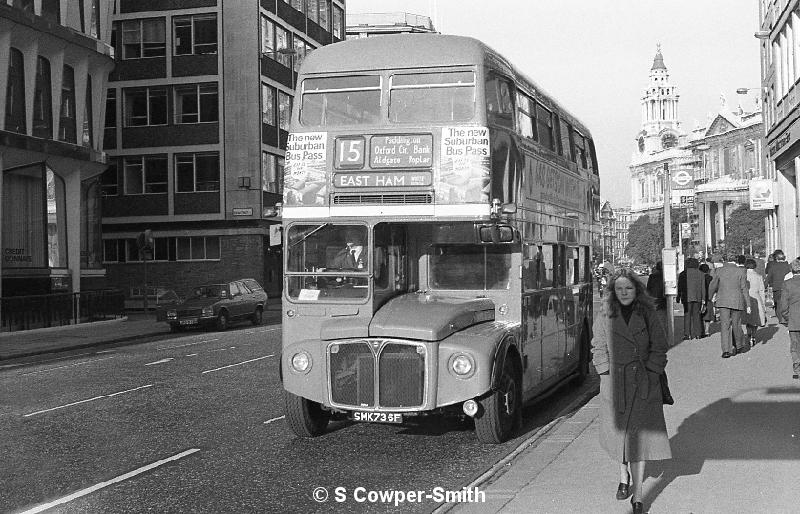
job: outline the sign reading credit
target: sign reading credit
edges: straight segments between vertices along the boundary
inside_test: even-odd
[[[409,168],[420,167],[428,168],[432,166],[432,135],[428,134],[420,135],[411,134],[405,135],[373,136],[370,140],[370,167],[375,168]]]

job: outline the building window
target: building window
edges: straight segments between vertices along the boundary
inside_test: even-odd
[[[92,87],[91,76],[87,75],[84,111],[84,116],[82,130],[82,137],[81,142],[83,146],[92,147],[93,135],[93,120],[92,97]]]
[[[115,163],[111,163],[107,169],[101,174],[100,178],[101,192],[102,196],[118,196],[118,186],[117,167]]]
[[[175,156],[176,170],[176,192],[181,193],[190,192],[219,191],[220,183],[220,176],[219,153],[196,153],[194,154],[178,154]]]
[[[146,57],[158,57],[166,55],[165,30],[165,18],[150,18],[152,19],[130,20],[122,21],[123,54],[122,59],[132,59]]]
[[[51,79],[50,62],[42,56],[38,56],[37,61],[36,80],[34,98],[33,125],[33,136],[51,139],[53,134],[52,98]]]
[[[275,101],[276,95],[276,91],[274,87],[262,83],[262,123],[274,126],[276,125]]]
[[[217,19],[216,14],[204,14],[174,18],[174,55],[192,55],[213,54],[217,54]]]
[[[6,99],[5,130],[18,133],[25,134],[27,130],[26,123],[25,96],[24,59],[20,50],[10,47]]]
[[[328,0],[319,0],[319,19],[318,23],[325,31],[330,31],[329,9],[329,5]]]
[[[289,131],[289,127],[292,105],[292,97],[282,91],[278,91],[278,106],[279,124],[279,128],[285,131]]]
[[[283,193],[282,181],[284,162],[283,158],[263,151],[262,160],[262,191],[279,194]]]
[[[116,89],[108,88],[107,91],[106,103],[105,122],[105,128],[116,128]]]
[[[335,5],[332,5],[333,14],[333,18],[332,31],[334,37],[341,40],[344,34],[343,19],[344,19],[343,10],[339,7]]]
[[[151,194],[167,193],[168,188],[167,179],[167,158],[164,156],[140,156],[138,157],[126,157],[123,159],[125,195]]]
[[[303,13],[305,12],[304,7],[304,0],[288,0],[291,7],[299,12]]]
[[[90,30],[89,34],[93,37],[99,39],[101,38],[100,25],[100,0],[91,0],[91,11]]]
[[[64,64],[63,71],[59,134],[59,140],[72,143],[76,143],[76,124],[75,101],[74,71],[72,67]]]
[[[179,124],[186,123],[216,122],[219,120],[218,99],[218,87],[217,83],[185,85],[175,86],[175,122]]]
[[[319,20],[318,15],[318,0],[306,0],[307,6],[307,16],[309,20],[317,24]]]
[[[307,52],[307,48],[308,46],[302,39],[295,35],[293,42],[294,51],[293,68],[295,72],[297,72],[304,59]]]
[[[163,87],[153,87],[155,88],[133,89],[124,89],[125,111],[125,121],[127,126],[165,125],[167,122],[167,89]]]
[[[60,0],[42,0],[41,7],[41,16],[44,18],[60,24]]]
[[[220,260],[220,242],[218,236],[204,237],[175,237],[177,249],[177,261],[202,260]]]
[[[292,64],[292,43],[291,34],[287,30],[271,21],[262,15],[262,41],[261,48],[264,55],[282,64],[287,68],[291,68]]]

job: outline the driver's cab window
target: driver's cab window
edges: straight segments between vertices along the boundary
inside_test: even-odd
[[[490,75],[485,87],[486,103],[487,115],[491,123],[511,128],[513,128],[514,122],[514,102],[513,95],[514,89],[511,82],[507,79],[493,75]]]
[[[407,291],[408,287],[406,260],[408,253],[406,242],[406,232],[404,226],[387,223],[378,223],[374,229],[373,276],[376,300],[380,302],[381,297],[387,298]]]

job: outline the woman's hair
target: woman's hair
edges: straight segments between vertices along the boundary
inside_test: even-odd
[[[615,289],[615,284],[618,279],[622,278],[626,278],[634,285],[636,292],[636,297],[633,303],[634,309],[641,312],[654,310],[654,303],[653,299],[647,292],[645,285],[638,274],[627,268],[620,268],[611,275],[605,287],[606,290],[604,295],[606,311],[609,317],[616,317],[620,312],[621,305],[616,296]]]
[[[709,264],[703,263],[699,265],[699,270],[704,273],[708,273],[710,270],[710,269],[708,265]]]
[[[756,262],[754,259],[750,258],[745,260],[745,268],[750,269],[755,269],[756,267]]]

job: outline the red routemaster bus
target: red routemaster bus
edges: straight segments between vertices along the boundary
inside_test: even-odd
[[[471,37],[416,34],[384,36],[341,42],[314,50],[301,65],[287,148],[282,214],[284,255],[283,324],[281,367],[287,423],[299,437],[323,434],[332,416],[367,422],[404,423],[426,414],[470,416],[480,440],[497,443],[509,439],[520,422],[522,406],[570,377],[588,374],[592,299],[590,263],[592,235],[599,217],[599,177],[592,136],[585,126],[495,51]]]

